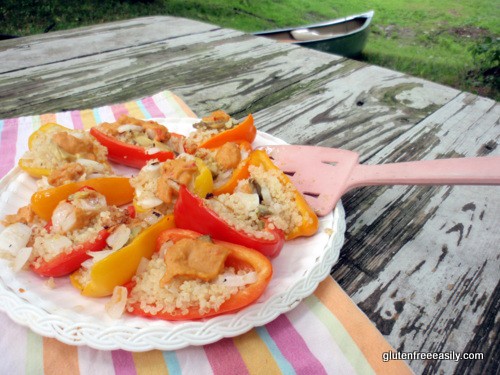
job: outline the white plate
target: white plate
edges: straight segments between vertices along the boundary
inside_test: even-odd
[[[107,298],[94,299],[83,297],[70,284],[67,278],[55,279],[56,287],[51,289],[43,279],[28,271],[13,272],[9,260],[0,258],[0,310],[5,311],[12,320],[31,329],[42,336],[52,337],[70,345],[87,345],[96,349],[107,350],[122,349],[130,351],[165,350],[175,350],[191,345],[202,345],[212,343],[226,337],[232,337],[242,334],[255,327],[267,324],[281,314],[291,310],[303,299],[312,294],[320,282],[326,277],[337,260],[344,240],[345,214],[340,201],[333,213],[320,219],[320,227],[317,234],[308,238],[300,238],[286,243],[280,255],[272,261],[274,270],[273,278],[265,292],[257,302],[236,313],[223,315],[198,321],[169,322],[125,315],[120,320],[113,320],[105,313],[104,308]],[[0,181],[0,216],[16,212],[19,207],[26,205],[35,189],[35,180],[16,168]],[[171,131],[186,134],[191,128],[192,119],[156,119],[167,124]],[[254,145],[284,144],[281,140],[259,131]]]

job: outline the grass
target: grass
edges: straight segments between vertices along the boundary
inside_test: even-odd
[[[500,3],[483,0],[422,0],[415,2],[396,0],[358,0],[342,1],[324,0],[320,1],[294,0],[135,0],[79,0],[3,0],[0,6],[0,34],[27,35],[149,15],[175,15],[199,20],[247,32],[312,23],[362,12],[373,9],[375,13],[369,41],[360,59],[364,61],[492,98],[498,101],[500,97],[500,70],[499,65],[500,37],[500,25],[498,21]]]

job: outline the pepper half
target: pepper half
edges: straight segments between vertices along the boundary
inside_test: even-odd
[[[70,277],[71,282],[74,287],[81,291],[81,294],[90,297],[102,297],[111,295],[115,286],[122,285],[129,282],[136,272],[142,258],[150,258],[155,250],[156,240],[160,233],[174,226],[174,220],[173,215],[168,215],[159,220],[158,222],[145,229],[128,245],[97,262],[90,268],[89,281],[84,286],[79,281],[81,273],[85,271],[80,269],[73,273]]]
[[[221,146],[225,143],[230,142],[246,141],[252,143],[255,139],[257,132],[252,114],[249,114],[243,121],[234,127],[230,129],[221,132],[213,136],[207,140],[198,145],[199,148],[216,148]]]
[[[213,195],[219,195],[227,193],[232,193],[236,187],[239,181],[248,178],[249,174],[248,168],[249,160],[249,156],[239,163],[232,173],[230,178],[224,184],[213,189]],[[240,148],[246,152],[250,153],[252,150],[251,144],[247,141],[236,142]]]
[[[44,133],[48,133],[54,131],[68,131],[69,129],[61,125],[54,123],[46,123],[30,135],[28,139],[28,149],[31,150],[36,142]],[[19,158],[18,165],[20,168],[31,176],[36,178],[40,178],[44,176],[48,176],[51,174],[52,170],[48,168],[31,167],[25,159]]]
[[[99,251],[106,247],[106,240],[110,233],[108,230],[104,229],[97,234],[96,238],[81,244],[75,245],[66,251],[59,254],[53,258],[47,261],[42,259],[31,264],[30,267],[32,271],[41,276],[50,277],[59,277],[67,275],[78,269],[83,262],[91,257],[87,252],[95,251]]]
[[[317,216],[307,203],[303,196],[297,189],[293,188],[294,190],[295,204],[302,218],[301,224],[295,227],[286,237],[287,240],[302,236],[309,236],[313,235],[318,231],[319,223]],[[266,171],[272,170],[279,171],[278,178],[284,186],[291,184],[293,187],[293,185],[288,176],[284,173],[276,166],[273,163],[265,151],[261,150],[254,150],[249,156],[249,165],[259,166],[263,167]]]
[[[198,196],[204,198],[213,191],[213,180],[211,172],[205,163],[199,158],[195,158],[195,163],[198,170],[193,182],[193,192]],[[151,208],[144,207],[139,204],[139,200],[135,196],[133,202],[136,211],[141,213],[149,211]]]
[[[147,149],[143,147],[126,143],[106,134],[94,127],[90,129],[90,134],[96,138],[98,142],[108,149],[108,159],[117,163],[139,169],[146,165],[149,160],[156,159],[162,162],[166,160],[175,158],[176,154],[172,151],[163,150],[153,153],[149,153]],[[172,137],[185,138],[180,134],[170,133]]]
[[[47,221],[50,220],[53,211],[60,201],[67,199],[70,195],[75,193],[84,187],[90,187],[94,189],[105,196],[108,205],[114,205],[119,206],[131,202],[133,198],[134,190],[129,182],[129,178],[123,177],[103,177],[76,182],[36,192],[31,196],[31,206],[33,210],[38,216]]]
[[[267,258],[260,253],[252,249],[231,243],[221,241],[213,240],[214,243],[225,247],[229,252],[225,262],[225,267],[233,267],[236,271],[240,270],[255,271],[257,276],[256,281],[243,287],[235,294],[220,305],[219,309],[210,311],[204,314],[199,313],[199,307],[195,306],[189,308],[187,314],[181,314],[180,310],[173,313],[161,312],[156,314],[152,314],[142,309],[140,302],[131,304],[128,311],[132,314],[146,317],[157,318],[165,320],[194,320],[213,316],[237,311],[256,301],[263,293],[271,279],[273,271],[271,263]],[[195,239],[203,235],[193,231],[174,228],[161,233],[157,240],[157,251],[159,251],[163,243],[170,241],[174,243],[185,238]],[[132,282],[126,286],[130,293],[136,283]]]
[[[203,200],[190,192],[185,186],[181,186],[178,198],[174,208],[175,225],[179,228],[190,230],[209,235],[216,239],[237,244],[254,249],[269,257],[276,257],[283,247],[285,240],[284,234],[281,230],[267,226],[264,230],[272,235],[272,239],[262,239],[251,236],[242,231],[237,230],[231,226],[222,219],[213,211],[204,204]]]
[[[70,129],[58,124],[54,123],[47,123],[39,127],[39,129],[32,133],[28,139],[28,149],[32,150],[34,146],[38,139],[48,133],[53,132],[70,132],[74,129]],[[18,160],[18,165],[20,168],[31,176],[36,178],[40,178],[44,176],[49,176],[53,170],[49,168],[34,167],[30,166],[28,161],[22,157]]]

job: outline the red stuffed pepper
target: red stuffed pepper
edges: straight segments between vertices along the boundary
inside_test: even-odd
[[[48,224],[42,228],[34,228],[32,261],[29,266],[34,272],[42,276],[55,277],[63,276],[75,271],[86,260],[90,258],[89,252],[95,252],[104,249],[107,245],[107,238],[118,225],[128,223],[129,219],[134,216],[134,212],[128,208],[119,208],[115,206],[107,206],[106,197],[91,188],[85,187],[60,202],[54,210]]]
[[[150,160],[155,159],[162,161],[175,158],[175,156],[183,151],[183,144],[184,136],[177,134],[168,132],[166,127],[153,121],[146,121],[126,116],[122,116],[116,123],[103,123],[90,129],[90,134],[94,136],[101,145],[105,146],[108,150],[108,159],[114,162],[136,168],[142,168]]]
[[[258,237],[249,234],[230,225],[219,216],[205,204],[204,200],[192,194],[183,186],[180,187],[178,199],[174,208],[175,225],[179,228],[191,230],[210,235],[216,239],[237,244],[254,249],[269,257],[276,257],[283,247],[285,240],[285,234],[280,230],[275,228],[271,225],[266,225],[262,232],[262,236]]]
[[[265,290],[272,276],[272,266],[269,260],[257,251],[234,244],[215,240],[196,232],[174,228],[165,231],[157,238],[157,250],[143,272],[138,273],[127,287],[128,291],[127,312],[136,315],[167,320],[194,320],[237,311],[256,301]]]

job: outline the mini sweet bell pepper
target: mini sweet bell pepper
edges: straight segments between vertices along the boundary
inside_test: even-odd
[[[315,234],[318,230],[319,224],[317,216],[307,203],[303,196],[298,190],[294,188],[295,203],[302,218],[301,224],[295,227],[286,237],[287,240],[302,236],[310,236]],[[288,176],[275,166],[265,151],[261,150],[255,150],[250,153],[248,165],[260,166],[266,170],[275,170],[279,171],[278,177],[281,183],[284,185],[292,184]]]
[[[196,195],[200,197],[205,197],[213,191],[213,180],[212,175],[209,169],[205,163],[199,158],[195,158],[195,161],[197,169],[198,170],[193,182],[193,190]],[[139,212],[146,212],[150,210],[150,208],[146,208],[140,205],[136,196],[133,202],[135,209]]]
[[[75,182],[44,190],[34,193],[31,198],[31,206],[34,212],[40,217],[45,220],[50,220],[53,211],[60,201],[64,200],[72,194],[84,187],[90,187],[94,189],[105,196],[108,205],[114,205],[119,206],[131,202],[133,198],[134,190],[129,182],[129,178],[123,177],[102,177],[83,181]]]
[[[55,123],[46,123],[37,130],[31,134],[28,140],[28,147],[31,152],[36,145],[37,141],[46,135],[50,133],[54,133],[66,132],[70,134],[75,131],[74,130]],[[24,171],[33,177],[38,178],[45,176],[49,176],[53,171],[53,169],[49,168],[36,167],[30,166],[30,161],[21,156],[18,162],[18,166]],[[100,162],[107,165],[103,159]]]
[[[73,273],[70,277],[71,282],[74,287],[81,291],[81,294],[90,297],[104,297],[112,294],[115,286],[122,285],[130,281],[137,269],[142,258],[150,258],[154,252],[156,244],[156,240],[160,233],[174,226],[174,220],[173,215],[168,215],[159,220],[158,222],[145,229],[134,238],[131,243],[94,264],[90,270],[90,277],[89,282],[83,285],[79,282],[79,275],[84,271],[81,269]]]
[[[219,309],[215,310],[211,310],[204,314],[200,314],[198,306],[194,306],[188,309],[187,314],[181,314],[179,310],[173,313],[161,312],[156,314],[152,314],[142,309],[139,302],[131,304],[131,314],[147,317],[157,318],[165,320],[194,320],[213,316],[237,311],[249,305],[254,302],[261,296],[271,280],[273,270],[271,262],[259,252],[249,248],[223,241],[213,240],[214,243],[224,246],[229,252],[225,262],[225,267],[233,267],[236,271],[241,270],[252,271],[256,272],[257,278],[255,282],[248,284],[220,305]],[[165,231],[161,233],[157,240],[157,251],[159,251],[163,243],[170,241],[174,243],[182,239],[187,238],[195,239],[203,235],[193,231],[174,228]],[[133,289],[136,283],[132,282],[127,285],[129,291]]]
[[[219,147],[228,142],[235,142],[244,140],[250,143],[254,141],[257,133],[252,114],[249,114],[243,121],[234,127],[230,129],[221,132],[215,135],[204,142],[198,145],[199,148],[214,148]]]
[[[214,187],[213,191],[213,195],[219,195],[227,193],[232,193],[236,187],[239,181],[248,178],[249,176],[248,166],[249,162],[249,157],[243,159],[234,170],[230,178],[222,185],[218,187]],[[247,141],[241,141],[237,142],[241,150],[243,150],[249,154],[252,150],[251,144]]]
[[[173,151],[163,150],[153,153],[149,153],[147,148],[126,143],[106,134],[94,127],[90,129],[90,133],[97,141],[108,149],[108,159],[114,162],[139,169],[146,165],[149,160],[156,159],[162,162],[166,160],[175,158],[175,154]],[[184,138],[182,135],[171,133],[172,137]]]
[[[278,229],[266,226],[265,230],[272,235],[272,239],[267,239],[257,238],[236,229],[231,226],[222,219],[213,211],[204,204],[203,200],[191,193],[185,186],[181,186],[178,198],[174,208],[174,214],[176,227],[195,231],[200,233],[207,234],[216,239],[237,244],[254,249],[269,257],[276,257],[282,249],[285,241],[285,237],[282,231]]]
[[[81,244],[75,245],[70,249],[57,255],[53,258],[47,261],[42,259],[36,260],[30,266],[31,270],[40,276],[51,277],[59,277],[67,275],[78,269],[84,261],[90,258],[89,252],[102,250],[106,245],[106,240],[110,233],[107,229],[102,229],[98,234],[95,239]]]
[[[71,130],[63,126],[55,123],[47,123],[39,127],[39,129],[32,133],[28,139],[28,149],[32,150],[36,142],[39,138],[45,134],[52,132],[61,132]],[[52,170],[48,168],[33,167],[29,166],[28,161],[23,158],[19,158],[18,165],[20,168],[31,176],[36,178],[40,178],[44,176],[48,176],[51,174]]]

